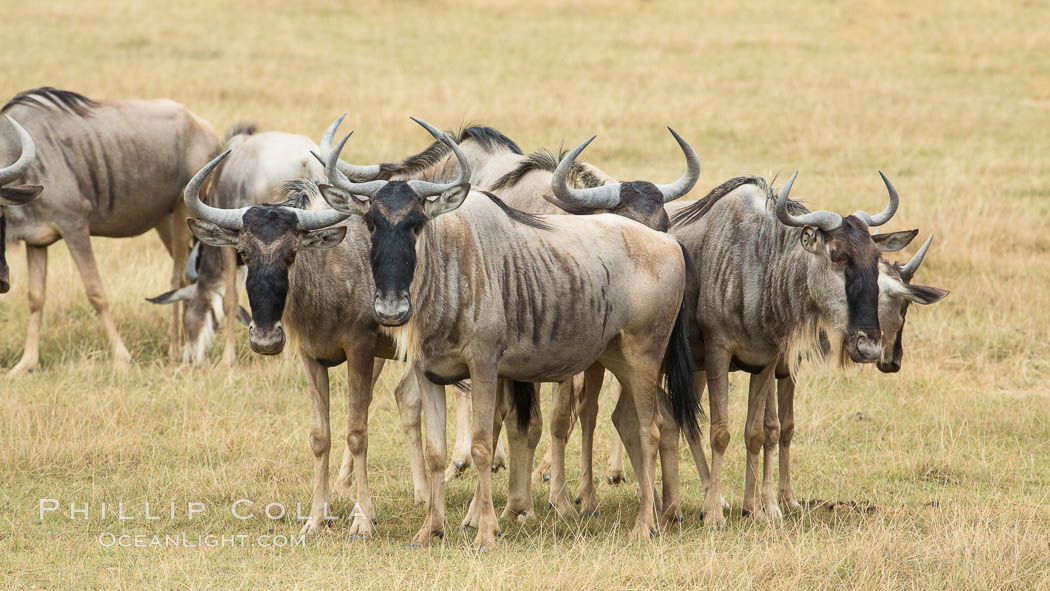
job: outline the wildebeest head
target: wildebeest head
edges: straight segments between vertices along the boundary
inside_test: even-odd
[[[10,288],[9,269],[6,260],[6,220],[4,214],[4,207],[22,205],[31,201],[40,193],[43,187],[39,185],[21,185],[6,187],[4,185],[17,179],[23,175],[35,159],[35,145],[31,137],[26,130],[11,117],[4,116],[10,123],[19,140],[20,148],[20,155],[14,163],[0,169],[0,294],[8,292]]]
[[[374,310],[378,321],[385,326],[399,326],[408,322],[412,314],[410,287],[416,268],[416,242],[428,220],[457,209],[469,194],[471,169],[468,159],[451,137],[423,121],[412,118],[434,137],[449,146],[456,155],[460,168],[460,179],[450,183],[434,183],[420,180],[398,181],[377,180],[361,183],[351,182],[340,169],[339,156],[350,134],[346,135],[330,153],[325,155],[327,176],[331,185],[321,185],[321,194],[333,208],[344,213],[362,216],[371,235],[370,260],[376,291],[374,295]],[[339,125],[340,117],[329,130]]]
[[[250,345],[254,352],[270,355],[283,351],[285,336],[281,321],[289,288],[289,274],[299,250],[311,248],[332,248],[342,241],[346,233],[346,227],[327,227],[346,219],[349,215],[330,210],[314,211],[266,204],[227,210],[209,206],[200,201],[199,190],[208,174],[229,154],[229,149],[211,161],[193,177],[184,190],[184,199],[190,211],[197,219],[188,219],[191,230],[202,242],[215,246],[234,246],[247,268],[246,284],[252,319],[249,327]]]
[[[568,176],[577,157],[597,136],[592,136],[568,153],[560,162],[555,170],[551,181],[552,195],[544,194],[545,199],[571,214],[613,213],[632,219],[656,230],[666,232],[669,226],[669,221],[664,204],[687,194],[698,180],[700,173],[700,162],[694,150],[676,131],[668,127],[686,157],[687,169],[683,176],[671,184],[659,185],[643,180],[613,183],[591,188],[577,189],[568,186]]]
[[[789,205],[799,206],[787,199],[796,176],[796,171],[776,199],[776,216],[784,225],[802,228],[799,239],[803,248],[816,257],[816,268],[819,275],[830,273],[841,279],[845,294],[822,294],[823,303],[832,317],[842,317],[842,295],[844,295],[846,328],[845,349],[852,360],[859,363],[874,363],[880,358],[882,334],[879,323],[879,263],[882,251],[869,234],[869,227],[885,224],[895,213],[899,200],[897,192],[886,176],[880,172],[889,194],[889,203],[885,210],[873,216],[861,210],[847,217],[828,211],[791,213]]]
[[[925,305],[936,303],[949,294],[948,290],[932,287],[911,284],[911,281],[922,262],[932,242],[932,234],[913,257],[906,264],[890,263],[881,259],[879,279],[880,292],[879,305],[879,320],[883,335],[882,350],[877,366],[880,371],[887,373],[894,373],[900,370],[903,352],[902,339],[907,312],[910,302]],[[885,242],[879,239],[881,235],[872,236],[882,246]],[[910,233],[913,237],[917,230]]]
[[[146,299],[153,304],[174,304],[178,302],[185,302],[183,326],[187,335],[182,354],[182,363],[203,364],[208,348],[224,318],[223,298],[225,293],[222,254],[220,249],[198,242],[193,248],[192,265],[188,263],[187,268],[193,268],[193,274],[189,285]],[[251,317],[245,309],[237,307],[236,318],[245,325],[250,325]]]

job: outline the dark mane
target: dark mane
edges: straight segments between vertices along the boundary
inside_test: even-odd
[[[443,143],[435,141],[420,153],[408,157],[399,162],[380,164],[380,174],[374,178],[388,180],[395,175],[409,176],[418,174],[439,163],[451,150]],[[469,125],[456,133],[449,132],[461,143],[469,139],[473,140],[485,151],[493,153],[500,148],[508,150],[516,154],[523,154],[517,144],[507,136],[495,129],[487,126]],[[371,179],[351,179],[355,180],[373,180]]]
[[[508,205],[496,195],[490,192],[481,190],[481,193],[485,195],[495,204],[513,221],[535,228],[545,230],[549,230],[550,226],[539,216],[516,209]]]
[[[12,98],[1,108],[0,112],[4,112],[17,105],[22,105],[46,110],[52,107],[76,116],[85,117],[89,115],[91,109],[97,107],[99,103],[76,92],[56,89],[52,87],[43,87],[20,92]]]
[[[567,151],[563,149],[556,155],[550,150],[545,147],[526,156],[515,168],[498,179],[492,186],[493,190],[498,190],[514,186],[531,171],[538,170],[553,172]],[[577,188],[591,188],[603,185],[604,181],[593,174],[589,169],[579,162],[574,162],[569,173],[569,184]]]
[[[231,139],[240,135],[250,136],[258,133],[258,124],[250,121],[239,121],[230,127],[226,132],[223,141],[223,145],[228,145]]]
[[[685,225],[695,222],[708,213],[719,200],[739,187],[746,185],[754,185],[765,193],[767,200],[774,200],[776,196],[772,184],[762,177],[756,176],[743,176],[732,178],[714,188],[704,197],[695,201],[677,212],[671,218],[671,227]],[[793,214],[809,213],[807,209],[799,202],[788,200],[788,209]]]
[[[487,126],[469,125],[459,132],[457,141],[462,142],[469,138],[475,141],[486,151],[491,152],[500,147],[509,150],[515,154],[522,155],[523,153],[519,146],[511,139],[496,129]]]

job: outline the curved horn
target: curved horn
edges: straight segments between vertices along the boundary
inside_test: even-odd
[[[900,268],[900,276],[906,281],[910,281],[914,276],[921,264],[932,242],[933,236],[932,233],[911,260]]]
[[[11,165],[0,169],[0,185],[13,181],[23,175],[35,159],[36,153],[36,149],[34,141],[27,131],[14,119],[9,116],[5,116],[15,131],[18,137],[21,148],[21,153],[18,159]]]
[[[668,129],[680,146],[686,158],[687,164],[687,169],[683,176],[673,183],[664,185],[656,185],[663,195],[665,203],[672,201],[681,197],[688,193],[696,183],[699,178],[701,169],[699,158],[691,146],[672,128],[668,125]]]
[[[328,154],[325,166],[328,179],[335,187],[352,194],[371,198],[389,182],[384,180],[376,180],[363,183],[356,183],[348,179],[339,169],[338,164],[340,154],[353,131],[344,136],[335,149]]]
[[[882,171],[878,171],[889,193],[889,203],[883,211],[873,216],[861,210],[856,211],[853,215],[863,221],[870,227],[883,225],[889,221],[895,213],[898,207],[899,201],[899,196],[894,186]]]
[[[591,208],[613,208],[620,204],[620,195],[621,183],[614,183],[586,189],[576,189],[568,187],[567,180],[573,164],[580,153],[595,139],[596,135],[590,137],[563,157],[554,171],[551,182],[552,191],[557,198],[572,206]]]
[[[796,170],[777,198],[775,208],[777,218],[787,226],[800,227],[808,225],[817,227],[825,231],[831,231],[842,225],[843,221],[841,216],[833,212],[823,210],[797,215],[790,214],[787,209],[789,193],[798,174]]]
[[[458,145],[451,137],[424,121],[415,117],[410,118],[428,131],[433,137],[449,146],[455,154],[460,168],[460,175],[458,179],[449,183],[435,183],[419,180],[411,180],[407,183],[419,197],[427,197],[439,194],[453,187],[470,181],[472,171],[470,162]]]
[[[194,175],[186,186],[183,192],[184,201],[191,214],[197,218],[231,230],[240,230],[243,226],[242,216],[250,208],[246,207],[235,209],[225,209],[212,207],[203,203],[200,199],[199,192],[206,178],[218,164],[228,156],[232,150],[228,149],[209,162]]]
[[[339,159],[338,164],[339,170],[346,175],[351,178],[374,180],[380,174],[380,165],[357,166]],[[343,113],[327,128],[322,137],[320,147],[322,156],[326,159],[332,150],[332,142],[339,126],[347,114]],[[321,160],[322,164],[325,164],[325,160]]]

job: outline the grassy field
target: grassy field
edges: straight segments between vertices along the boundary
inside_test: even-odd
[[[377,540],[348,542],[345,522],[297,547],[106,548],[102,534],[295,536],[295,517],[262,518],[265,503],[309,504],[312,471],[306,380],[295,358],[265,359],[252,355],[242,334],[239,367],[180,368],[166,361],[167,314],[142,299],[166,290],[170,262],[156,236],[94,242],[112,305],[136,367],[114,376],[105,340],[63,245],[52,247],[40,371],[28,377],[0,382],[0,587],[114,588],[394,587],[695,588],[1049,589],[1050,577],[1050,172],[1046,138],[1050,112],[1050,5],[1046,2],[810,2],[786,11],[780,3],[714,4],[675,2],[576,3],[535,1],[517,7],[439,2],[173,2],[0,0],[0,96],[43,85],[77,90],[91,97],[170,97],[183,103],[222,130],[239,118],[316,137],[343,110],[356,133],[348,151],[352,162],[392,161],[429,140],[408,118],[412,114],[447,128],[474,121],[499,127],[528,150],[601,134],[586,158],[618,178],[668,182],[681,173],[681,155],[663,127],[670,123],[695,146],[705,166],[695,197],[735,174],[802,171],[793,194],[822,209],[879,211],[886,196],[875,170],[884,169],[902,193],[892,229],[918,228],[937,237],[916,281],[952,290],[945,302],[909,314],[903,371],[804,369],[798,391],[794,478],[801,498],[873,503],[875,512],[811,509],[772,526],[739,517],[743,480],[744,381],[734,376],[730,408],[734,434],[726,464],[732,514],[725,532],[708,533],[699,520],[700,482],[682,453],[685,524],[647,545],[627,540],[638,505],[634,485],[599,488],[602,517],[568,524],[546,510],[546,486],[535,487],[538,519],[527,525],[505,524],[499,548],[478,555],[457,528],[474,485],[472,475],[448,484],[448,533],[444,543],[424,552],[405,548],[424,516],[415,506],[392,391],[402,367],[392,363],[382,379],[372,412],[370,468],[379,518]],[[0,298],[0,368],[12,367],[20,357],[27,316],[23,250],[9,249],[13,291]],[[345,377],[337,368],[333,388],[333,440],[345,424]],[[255,500],[255,520],[235,519],[230,506],[240,497]],[[100,516],[101,504],[122,502],[135,521]],[[40,498],[59,499],[62,509],[39,519]],[[570,445],[570,486],[578,484],[577,439]],[[72,502],[91,505],[88,519],[69,519]],[[612,427],[599,422],[602,465]],[[495,477],[497,506],[505,498],[506,474]],[[188,502],[204,502],[207,512],[188,519]],[[143,520],[144,501],[165,518]],[[334,511],[346,515],[351,503],[340,498]]]

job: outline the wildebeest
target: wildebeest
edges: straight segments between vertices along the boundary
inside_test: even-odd
[[[332,207],[364,218],[371,234],[370,259],[376,290],[372,308],[414,366],[424,400],[431,482],[428,516],[413,542],[427,546],[444,532],[445,405],[443,389],[435,384],[472,378],[472,455],[480,476],[475,499],[480,513],[476,547],[493,545],[497,527],[491,492],[492,434],[499,379],[520,383],[564,380],[590,367],[607,367],[625,384],[622,399],[633,402],[643,460],[640,478],[641,506],[632,535],[648,539],[657,528],[651,482],[660,418],[657,408],[658,383],[665,356],[672,409],[678,423],[695,429],[697,404],[685,334],[685,267],[683,250],[673,239],[618,216],[594,216],[584,221],[563,216],[536,217],[510,208],[492,194],[471,191],[469,162],[450,137],[417,120],[456,153],[462,170],[457,181],[439,184],[416,180],[354,183],[338,171],[338,156],[349,135],[344,138],[329,157],[327,172],[331,184],[320,188]],[[531,418],[534,395],[529,388],[515,387],[514,401],[520,428]]]
[[[24,181],[45,186],[47,190],[34,202],[7,211],[8,240],[26,242],[30,313],[24,354],[10,374],[18,374],[36,369],[39,361],[39,342],[45,293],[47,247],[60,239],[64,239],[83,280],[87,294],[105,330],[117,368],[128,366],[133,361],[119,334],[109,307],[91,245],[90,236],[131,237],[155,228],[174,260],[171,287],[181,288],[190,235],[182,222],[172,222],[187,216],[179,194],[189,178],[218,151],[219,141],[208,123],[179,104],[169,100],[93,100],[74,92],[42,87],[20,93],[7,102],[0,111],[16,116],[37,142],[38,155],[23,175]],[[181,330],[177,305],[173,314],[171,348],[173,356],[178,353]]]
[[[5,116],[13,133],[15,141],[11,142],[6,131],[0,138],[0,162],[11,162],[11,164],[0,168],[0,294],[6,293],[10,290],[9,270],[6,259],[6,221],[4,213],[5,206],[18,206],[26,204],[38,196],[43,186],[27,184],[13,185],[25,172],[36,158],[36,148],[31,136],[15,119]],[[7,154],[9,146],[16,148],[14,160]]]
[[[225,148],[235,150],[215,172],[204,200],[217,208],[232,209],[273,201],[287,182],[306,183],[325,181],[324,168],[309,153],[319,147],[307,136],[276,131],[258,132],[254,124],[239,123],[226,134]],[[238,269],[237,253],[234,248],[219,248],[199,243],[195,250],[197,263],[194,267],[197,277],[190,285],[150,299],[152,303],[164,304],[185,301],[184,324],[187,338],[182,354],[183,363],[201,364],[220,323],[224,323],[223,363],[232,364],[235,360],[235,323],[237,318],[250,323],[250,318],[239,309],[236,278]],[[314,190],[308,186],[300,186],[299,196],[308,196]]]

